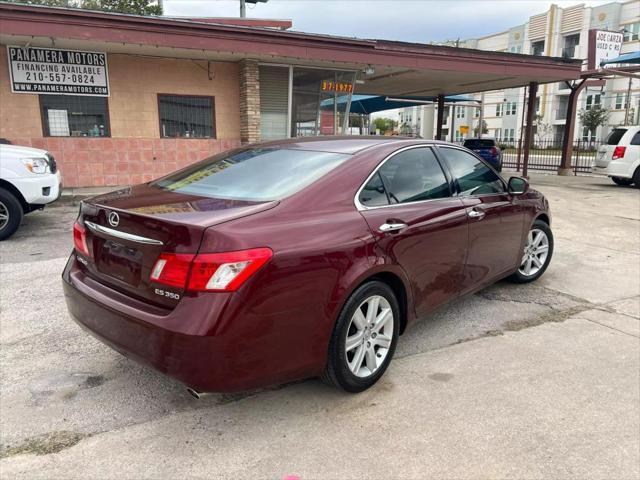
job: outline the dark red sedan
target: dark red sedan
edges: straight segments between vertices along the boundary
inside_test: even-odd
[[[447,143],[383,137],[325,137],[274,142],[250,146],[220,154],[153,182],[83,201],[74,230],[75,247],[62,276],[69,311],[78,323],[122,354],[146,363],[186,384],[194,392],[243,390],[315,376],[352,393],[372,386],[388,367],[400,336],[410,324],[445,302],[480,289],[506,277],[521,283],[537,280],[549,265],[553,250],[548,203],[522,179],[513,176],[507,184],[490,166],[467,150]]]

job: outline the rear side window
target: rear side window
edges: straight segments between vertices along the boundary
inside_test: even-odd
[[[282,199],[308,186],[348,159],[351,155],[326,152],[264,148],[246,148],[217,155],[152,183],[156,187],[180,193],[215,198],[251,201],[268,201]]]
[[[490,139],[472,139],[464,141],[464,147],[471,149],[490,148],[496,146],[495,141]]]
[[[386,161],[364,187],[359,196],[360,203],[366,206],[375,206],[413,202],[448,197],[450,194],[448,182],[434,154],[430,148],[413,148],[399,153]]]
[[[640,145],[640,131],[635,134],[630,143],[632,145]]]
[[[624,135],[627,131],[627,129],[619,128],[613,129],[606,139],[605,142],[608,145],[618,145],[619,142]]]
[[[440,147],[440,150],[444,155],[450,167],[451,172],[456,179],[460,190],[460,195],[465,196],[498,193],[504,192],[504,186],[499,176],[478,158],[462,150],[444,147]]]

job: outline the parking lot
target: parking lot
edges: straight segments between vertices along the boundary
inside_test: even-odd
[[[192,399],[180,384],[120,356],[82,331],[67,315],[59,276],[72,248],[71,229],[78,207],[62,205],[26,216],[23,226],[13,238],[0,244],[1,444],[0,474],[5,478],[152,478],[162,477],[283,478],[290,474],[305,478],[505,478],[638,478],[640,466],[640,193],[636,189],[616,186],[606,178],[533,175],[532,185],[546,194],[552,206],[555,256],[546,274],[532,285],[499,284],[446,306],[405,333],[389,371],[375,387],[357,396],[340,393],[315,380],[239,394],[215,394],[200,400]]]

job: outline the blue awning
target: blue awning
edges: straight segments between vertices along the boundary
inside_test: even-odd
[[[352,95],[350,113],[368,114],[380,111],[401,108],[424,105],[424,102],[437,102],[437,97],[432,96],[426,97],[395,97],[364,95],[356,95]],[[445,102],[449,103],[460,102],[473,102],[475,98],[463,95],[445,96]],[[329,98],[321,102],[321,108],[325,109],[333,107],[333,99]],[[343,95],[337,98],[337,105],[342,105],[348,101],[348,95]],[[398,102],[396,99],[402,99]]]
[[[616,64],[640,64],[640,51],[636,52],[633,52],[625,54],[613,59],[602,62],[601,61],[601,65]]]

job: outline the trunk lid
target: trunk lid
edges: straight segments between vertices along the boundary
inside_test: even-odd
[[[145,184],[94,197],[81,205],[79,223],[85,227],[89,258],[77,253],[81,266],[92,279],[138,299],[168,308],[173,308],[185,292],[179,288],[162,285],[150,280],[151,272],[161,252],[192,254],[197,253],[205,230],[212,226],[274,208],[279,202],[253,202],[218,199],[182,194],[159,189]]]

